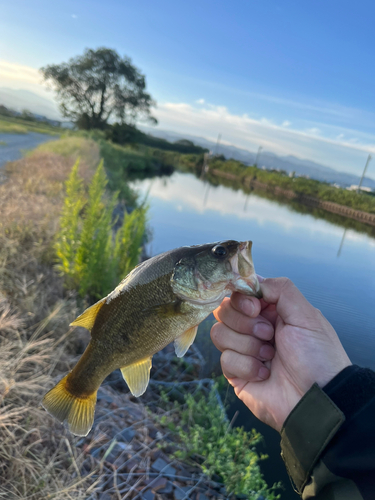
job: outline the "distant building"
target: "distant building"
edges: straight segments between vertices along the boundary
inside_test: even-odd
[[[356,191],[359,189],[361,190],[359,191],[363,191],[369,193],[373,192],[371,191],[373,190],[369,187],[365,187],[361,186],[360,189],[359,186],[357,185],[351,185],[351,186],[346,188],[347,190],[352,191]]]

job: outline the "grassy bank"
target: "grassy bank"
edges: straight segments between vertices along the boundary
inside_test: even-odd
[[[229,494],[245,493],[247,498],[254,500],[261,494],[270,500],[276,497],[262,479],[259,467],[260,457],[255,448],[257,438],[251,433],[239,436],[248,443],[247,453],[238,460],[237,431],[231,429],[215,402],[210,400],[210,384],[197,384],[202,359],[193,347],[187,357],[180,361],[169,348],[155,356],[150,389],[139,400],[131,397],[118,373],[114,373],[99,390],[95,429],[85,438],[75,438],[41,408],[40,403],[43,394],[73,367],[88,341],[87,330],[69,328],[69,323],[84,309],[86,296],[80,297],[77,283],[69,287],[57,267],[56,235],[61,229],[60,215],[66,203],[66,182],[76,161],[80,157],[78,172],[85,193],[89,194],[101,155],[100,142],[85,137],[71,136],[45,144],[21,160],[5,165],[7,180],[0,187],[0,497],[28,500],[79,498],[97,500],[101,499],[140,498],[147,493],[155,498],[172,499],[179,493],[189,491],[189,498],[195,499],[204,494],[209,498],[228,498]],[[197,434],[217,446],[217,436],[225,450],[224,461],[240,472],[235,481],[226,475],[219,457],[213,463],[206,448],[199,455],[188,444]],[[215,416],[217,431],[215,435],[198,420],[191,420],[191,413],[198,415],[212,411]],[[112,195],[100,194],[100,205],[110,206]],[[115,147],[104,159],[110,172]],[[80,210],[81,223],[83,228],[85,210]]]
[[[246,166],[240,162],[233,160],[224,161],[214,158],[210,163],[210,169],[215,169],[236,175],[242,183],[247,179],[253,179],[271,186],[277,186],[287,190],[290,190],[300,195],[305,195],[314,197],[324,201],[329,201],[349,207],[355,210],[359,210],[370,213],[375,213],[375,197],[365,193],[358,193],[355,191],[349,191],[343,188],[337,188],[327,183],[302,177],[289,177],[288,173],[278,172],[274,172],[260,169],[254,166]]]
[[[54,127],[46,123],[41,122],[37,121],[31,121],[20,119],[22,118],[8,117],[0,114],[0,133],[25,134],[30,132],[34,132],[52,135],[57,135],[61,134],[62,130],[58,127]]]

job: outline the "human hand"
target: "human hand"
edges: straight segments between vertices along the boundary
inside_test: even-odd
[[[288,415],[306,392],[316,383],[322,387],[343,369],[351,363],[334,329],[318,309],[314,308],[291,281],[285,278],[271,278],[261,281],[262,300],[237,293],[233,293],[230,299],[226,298],[214,312],[215,318],[219,321],[211,328],[211,337],[216,347],[222,352],[221,363],[223,373],[233,387],[236,394],[259,419],[279,431]]]

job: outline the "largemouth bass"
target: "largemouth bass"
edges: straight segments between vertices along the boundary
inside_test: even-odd
[[[247,295],[262,296],[254,268],[251,253],[252,242],[223,241],[223,242],[174,249],[147,260],[132,270],[111,293],[83,312],[71,325],[84,327],[91,331],[91,339],[84,353],[73,370],[45,395],[42,403],[45,409],[62,423],[66,423],[72,433],[79,436],[87,435],[93,424],[97,391],[103,381],[113,371],[119,367],[132,394],[137,397],[143,394],[148,386],[153,355],[174,340],[176,356],[182,357],[194,341],[198,326],[232,291],[239,291]]]

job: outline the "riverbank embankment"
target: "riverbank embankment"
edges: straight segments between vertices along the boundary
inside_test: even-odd
[[[247,189],[258,189],[267,191],[278,196],[282,196],[288,199],[296,201],[310,207],[322,209],[332,213],[338,214],[375,227],[375,214],[353,209],[347,206],[341,205],[337,203],[323,200],[287,189],[262,182],[251,177],[241,177],[231,173],[217,169],[210,169],[209,171],[212,175],[237,182],[241,182]]]

